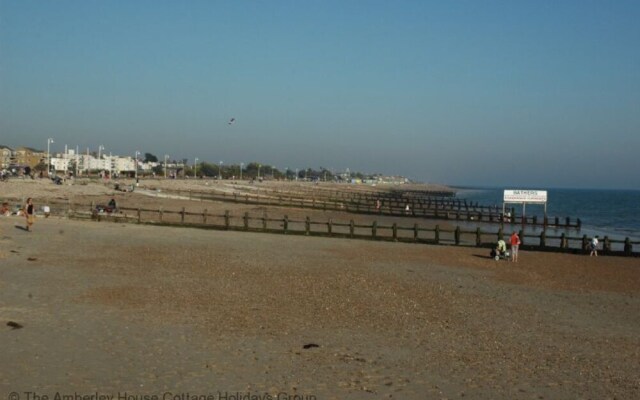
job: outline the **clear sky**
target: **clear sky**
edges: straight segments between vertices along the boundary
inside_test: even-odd
[[[52,150],[61,151],[65,147],[96,150],[100,144],[115,154],[132,154],[137,150],[163,156],[230,163],[257,161],[280,168],[321,167],[405,175],[424,182],[528,188],[573,187],[640,189],[640,1],[543,1],[367,1],[363,0],[227,1],[50,1],[0,0],[0,144],[46,149],[47,137],[55,138]]]

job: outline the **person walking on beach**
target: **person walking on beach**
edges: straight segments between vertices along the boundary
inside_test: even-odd
[[[28,198],[25,205],[24,209],[24,213],[26,218],[26,230],[30,232],[34,221],[34,206],[32,202],[32,198]]]
[[[598,256],[597,252],[597,248],[599,241],[598,242],[598,237],[597,235],[593,237],[590,244],[590,248],[591,252],[590,251],[590,256]]]
[[[511,236],[510,238],[511,252],[511,261],[513,262],[517,262],[518,256],[518,252],[519,246],[521,243],[520,239],[517,233],[514,231]]]

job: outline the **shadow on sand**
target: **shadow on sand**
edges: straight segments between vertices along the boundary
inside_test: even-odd
[[[494,258],[489,255],[473,254],[474,257],[486,259],[492,259]]]

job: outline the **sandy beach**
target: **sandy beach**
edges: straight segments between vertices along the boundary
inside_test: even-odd
[[[36,219],[33,233],[23,230],[23,217],[0,217],[0,358],[0,385],[4,394],[18,393],[12,400],[27,400],[27,391],[52,397],[56,394],[155,395],[164,400],[183,395],[222,398],[376,399],[383,398],[406,399],[556,399],[560,398],[627,399],[640,397],[640,264],[639,258],[595,257],[522,251],[519,263],[495,262],[481,249],[206,230],[73,220],[57,217]],[[102,200],[117,195],[120,202],[178,207],[191,201],[115,192],[106,184],[56,186],[35,181],[0,185],[3,199],[36,198],[36,203]],[[227,209],[229,204],[207,204],[207,208]],[[21,324],[20,330],[6,325],[9,320]],[[152,184],[155,191],[168,183],[157,181]]]

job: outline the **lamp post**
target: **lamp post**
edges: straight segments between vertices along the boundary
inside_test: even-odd
[[[197,156],[194,160],[194,178],[198,177],[197,176],[197,165],[198,159]]]
[[[50,148],[50,144],[55,142],[54,141],[52,138],[48,138],[47,141],[47,174],[48,178],[50,175],[51,165]]]
[[[139,150],[138,152],[137,150],[135,153],[135,176],[136,184],[137,186],[138,180],[138,157],[140,154]]]
[[[244,163],[242,161],[240,164],[240,180],[242,180],[242,176]]]
[[[170,155],[165,155],[164,158],[164,174],[165,180],[167,177],[167,163],[169,156]]]
[[[79,154],[79,146],[76,146],[75,159],[75,178],[77,178],[79,173],[79,159],[80,161]]]

